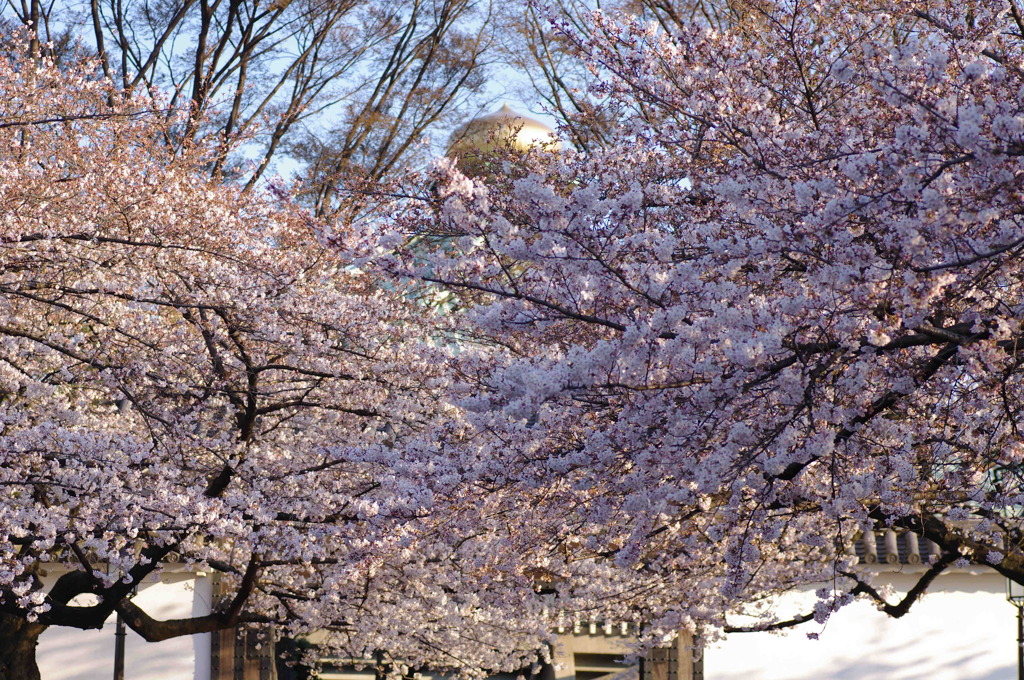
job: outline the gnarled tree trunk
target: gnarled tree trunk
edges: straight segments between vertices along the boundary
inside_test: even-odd
[[[29,622],[20,617],[0,613],[0,680],[42,680],[36,661],[36,652],[39,636],[48,626]]]

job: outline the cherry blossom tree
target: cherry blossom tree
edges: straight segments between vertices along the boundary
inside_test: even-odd
[[[955,565],[982,564],[1024,584],[1024,442],[1021,434],[1024,217],[1024,15],[1015,0],[957,0],[836,3],[752,1],[731,4],[738,19],[713,28],[701,21],[645,22],[628,15],[590,14],[588,31],[554,18],[557,31],[593,69],[593,96],[609,98],[619,123],[606,144],[573,153],[508,156],[500,173],[468,179],[450,159],[438,163],[420,200],[394,221],[396,240],[415,235],[411,246],[380,258],[383,267],[448,292],[467,339],[455,396],[472,433],[443,443],[483,469],[480,500],[506,519],[519,564],[556,592],[569,612],[643,622],[649,643],[680,629],[730,630],[775,628],[826,616],[855,597],[871,598],[890,615],[901,617],[938,574]],[[917,585],[901,600],[890,599],[855,568],[852,545],[865,532],[884,528],[911,532],[940,546]],[[781,621],[764,604],[771,596],[810,582],[823,583],[815,612]]]
[[[486,544],[469,542],[455,521],[463,470],[439,457],[426,436],[446,413],[440,395],[446,383],[445,321],[396,284],[383,285],[319,242],[326,229],[293,203],[285,188],[268,193],[213,182],[206,169],[220,149],[195,146],[172,152],[164,137],[189,111],[177,115],[161,97],[120,92],[91,70],[42,60],[0,59],[0,408],[0,679],[36,679],[35,642],[48,626],[95,628],[116,612],[141,637],[153,641],[247,624],[277,624],[286,635],[318,630],[330,634],[325,643],[357,658],[382,649],[409,663],[490,668],[536,658],[530,623],[497,617],[508,591],[488,586]],[[134,586],[172,562],[221,575],[224,596],[207,616],[159,621],[131,600]],[[343,241],[342,226],[330,232]]]

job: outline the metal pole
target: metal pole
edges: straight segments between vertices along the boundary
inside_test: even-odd
[[[125,676],[125,650],[126,628],[123,620],[119,612],[116,619],[115,640],[114,663],[113,680],[124,680]],[[1024,680],[1024,676],[1020,679]]]
[[[1024,607],[1018,607],[1017,626],[1018,668],[1018,680],[1024,680]]]

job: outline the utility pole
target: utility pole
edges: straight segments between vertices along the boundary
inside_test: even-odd
[[[124,680],[125,676],[124,672],[125,668],[125,653],[126,627],[120,612],[116,616],[115,639],[114,662],[113,680]]]

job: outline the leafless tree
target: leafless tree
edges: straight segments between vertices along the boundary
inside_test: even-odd
[[[251,187],[284,158],[309,164],[314,181],[313,198],[321,212],[328,211],[340,174],[378,179],[408,158],[427,129],[458,116],[467,99],[480,92],[485,80],[483,54],[490,44],[490,0],[416,0],[400,3],[376,0],[7,0],[4,20],[36,29],[30,49],[61,55],[76,51],[97,56],[103,75],[127,89],[159,87],[170,94],[173,107],[189,107],[192,120],[171,143],[190,144],[198,138],[213,136],[224,151],[209,168],[214,175],[237,177]]]

